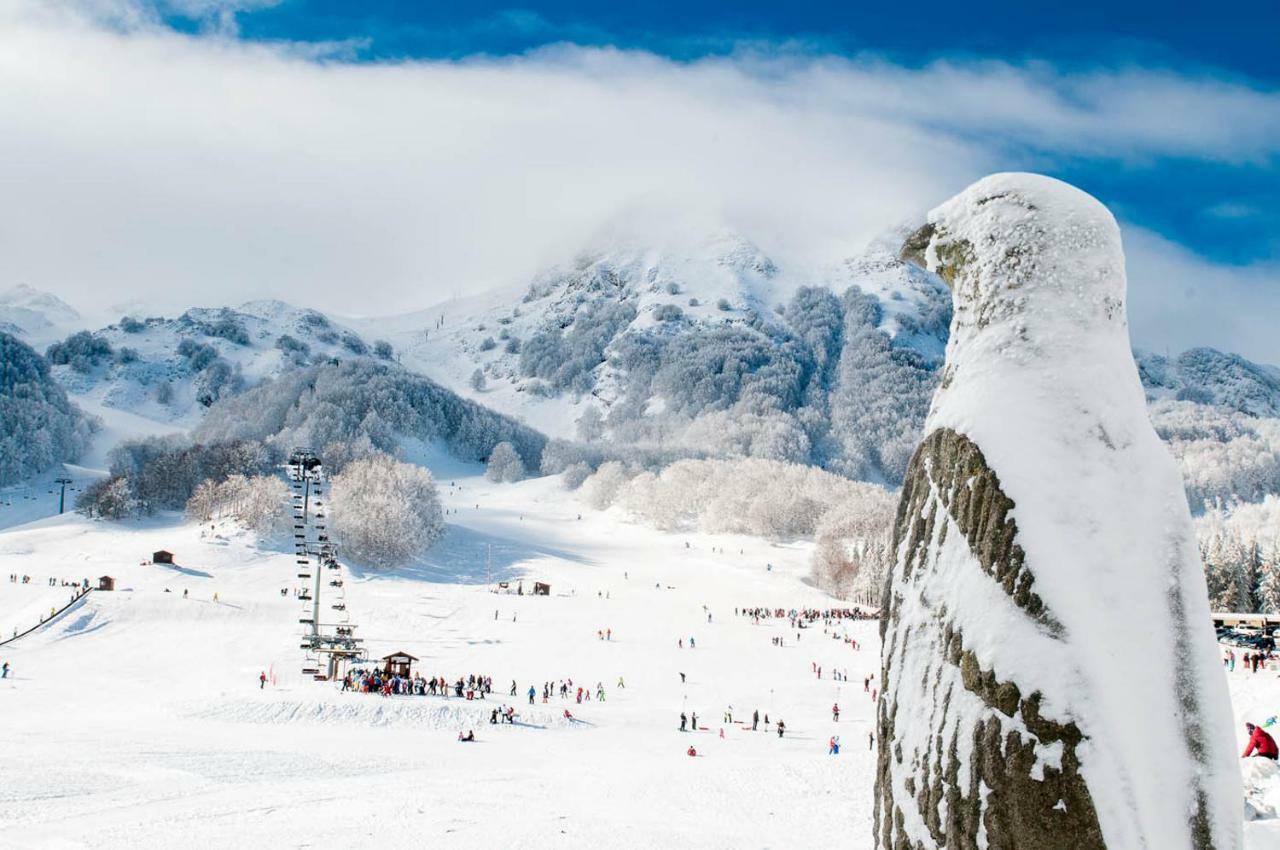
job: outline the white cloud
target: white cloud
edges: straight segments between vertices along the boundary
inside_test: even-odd
[[[213,34],[195,38],[166,31],[145,6],[125,0],[91,0],[96,5],[18,6],[0,14],[0,286],[26,282],[89,306],[142,298],[161,306],[278,297],[351,313],[380,313],[420,307],[456,293],[523,281],[542,265],[563,259],[606,223],[634,210],[676,210],[681,218],[729,222],[777,255],[826,260],[927,209],[987,171],[1008,167],[1011,151],[1137,159],[1180,155],[1243,163],[1273,157],[1280,146],[1280,96],[1237,84],[1140,70],[1064,75],[1047,66],[941,63],[913,70],[876,61],[750,52],[682,64],[644,53],[560,47],[517,58],[365,65],[336,61],[305,45],[250,45]],[[1198,261],[1175,250],[1173,264],[1149,263],[1159,274],[1183,274]],[[1134,324],[1156,346],[1169,336],[1140,317]],[[245,4],[198,0],[215,15]],[[1134,268],[1135,294],[1147,285]]]
[[[1263,263],[1246,266],[1217,265],[1196,256],[1182,247],[1144,229],[1130,226],[1125,229],[1124,237],[1129,285],[1129,313],[1131,334],[1137,345],[1159,353],[1176,353],[1193,346],[1208,346],[1236,353],[1261,362],[1280,363],[1280,337],[1276,332],[1276,320],[1280,315],[1280,265]]]

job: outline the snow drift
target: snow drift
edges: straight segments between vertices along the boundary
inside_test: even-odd
[[[1029,174],[1001,174],[982,180],[928,215],[929,224],[908,239],[903,255],[945,278],[953,288],[954,312],[943,375],[904,486],[894,533],[896,560],[885,592],[875,838],[880,848],[987,847],[1236,848],[1241,842],[1241,788],[1230,735],[1231,716],[1210,623],[1204,580],[1178,469],[1150,425],[1128,339],[1123,252],[1115,220],[1096,200],[1062,182]]]

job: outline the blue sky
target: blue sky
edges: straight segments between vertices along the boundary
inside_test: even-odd
[[[1275,57],[1280,4],[1154,4],[1121,3],[854,4],[784,3],[451,4],[382,0],[12,0],[0,11],[0,179],[0,286],[21,282],[54,291],[80,306],[227,302],[269,296],[364,315],[417,309],[448,297],[526,283],[538,271],[627,230],[633,239],[664,239],[664,231],[735,230],[790,268],[822,270],[994,170],[1034,170],[1060,177],[1098,196],[1117,214],[1126,241],[1132,334],[1139,347],[1175,351],[1202,343],[1280,364],[1280,240],[1280,74]]]

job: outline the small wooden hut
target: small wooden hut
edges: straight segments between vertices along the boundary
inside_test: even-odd
[[[166,550],[160,550],[153,553],[152,561],[156,564],[174,564],[174,557],[173,553]]]
[[[386,676],[398,675],[404,677],[410,677],[412,663],[419,659],[402,651],[398,651],[382,658],[384,666],[383,670]]]
[[[548,583],[540,582],[535,582],[533,594],[536,595],[549,596],[550,594],[551,587]]]
[[[98,579],[98,585],[97,589],[100,591],[114,591],[114,587],[115,581],[113,577],[109,576],[103,576]]]

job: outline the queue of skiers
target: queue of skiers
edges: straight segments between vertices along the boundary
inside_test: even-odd
[[[363,693],[379,693],[385,696],[397,695],[412,696],[442,696],[447,698],[451,695],[459,698],[472,699],[484,699],[486,694],[492,693],[492,677],[472,674],[464,678],[460,677],[450,685],[444,677],[424,678],[420,675],[412,677],[386,673],[378,670],[366,671],[357,669],[349,672],[343,677],[341,690]]]
[[[84,577],[81,581],[68,580],[64,578],[49,577],[46,584],[51,587],[76,587],[89,588],[89,579]],[[9,575],[9,583],[31,584],[31,576],[26,574],[18,574],[14,573]]]

